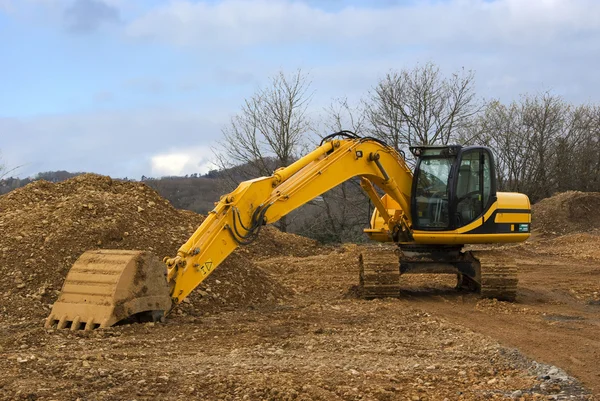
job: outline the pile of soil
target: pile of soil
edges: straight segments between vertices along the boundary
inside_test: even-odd
[[[547,255],[563,257],[567,257],[574,260],[600,260],[600,249],[597,244],[600,244],[600,229],[592,232],[567,234],[560,236],[554,236],[544,237],[521,244],[521,248],[527,250],[529,254],[536,255]]]
[[[544,234],[560,234],[579,233],[600,230],[600,192],[589,192],[567,191],[542,200],[532,206],[532,227]]]
[[[280,256],[306,257],[318,254],[322,247],[319,245],[318,241],[305,237],[289,233],[285,233],[272,226],[262,227],[257,240],[245,247],[238,249],[242,252],[247,254],[251,258],[255,260],[260,260]]]
[[[53,184],[46,181],[38,181],[0,197],[0,272],[1,298],[0,321],[11,319],[45,318],[57,297],[67,273],[74,262],[84,251],[92,249],[134,249],[151,251],[160,257],[175,255],[179,246],[185,242],[203,220],[203,216],[187,211],[179,211],[146,184],[113,180],[109,177],[92,174],[85,174],[60,183]],[[279,299],[289,291],[273,280],[270,275],[254,265],[249,258],[272,252],[278,247],[270,241],[286,235],[272,230],[264,231],[254,246],[254,250],[231,255],[190,297],[186,313],[200,313],[217,310],[223,306],[236,307]],[[306,248],[305,241],[300,240],[297,249]],[[287,242],[291,244],[298,239],[294,236]]]

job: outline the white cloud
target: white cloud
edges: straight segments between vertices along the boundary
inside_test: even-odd
[[[184,151],[179,149],[172,152],[158,154],[151,158],[151,165],[152,175],[156,177],[165,176],[178,176],[197,173],[204,174],[216,167],[211,161],[213,154],[210,148],[206,147],[195,147]]]
[[[555,89],[569,101],[585,101],[599,99],[598,91],[589,89],[598,82],[596,67],[600,61],[600,0],[459,0],[403,2],[385,7],[345,6],[333,11],[322,9],[312,3],[287,0],[228,0],[213,2],[178,0],[150,9],[129,23],[124,30],[132,40],[145,40],[192,49],[187,51],[198,52],[212,65],[234,64],[241,73],[258,77],[262,82],[279,69],[292,70],[298,67],[310,71],[319,97],[329,98],[347,95],[354,97],[366,92],[388,69],[410,67],[431,61],[439,65],[446,74],[463,68],[475,70],[478,94],[486,98],[497,97],[507,101],[515,99],[522,93]]]
[[[324,13],[312,8],[305,4],[263,0],[253,1],[239,1],[235,0],[212,3],[181,1],[176,1],[164,6],[153,9],[130,24],[127,31],[132,37],[154,38],[181,45],[198,44],[211,44],[220,45],[225,44],[246,45],[255,43],[276,42],[281,40],[281,29],[286,23],[291,24],[288,28],[295,32],[301,26],[293,27],[308,19],[311,20],[317,18],[327,22],[328,16]],[[290,18],[293,14],[296,18]]]
[[[157,176],[168,175],[180,175],[190,160],[190,156],[186,154],[180,153],[172,153],[170,154],[165,154],[159,155],[152,157],[152,171],[153,175]]]
[[[353,7],[349,6],[337,11],[325,11],[302,2],[269,0],[228,0],[211,3],[180,0],[152,9],[129,24],[126,33],[135,38],[150,38],[178,45],[215,47],[273,43],[280,44],[303,41],[316,41],[320,43],[337,43],[349,41],[375,41],[399,45],[422,44],[442,45],[452,44],[458,40],[476,44],[495,42],[511,45],[549,43],[566,33],[592,30],[596,32],[600,29],[597,17],[600,13],[600,2],[592,0],[497,0],[492,2],[481,0],[455,0],[431,2],[417,2],[384,8]]]
[[[119,177],[139,178],[143,175],[151,176],[155,173],[169,174],[173,172],[198,173],[208,171],[211,144],[219,137],[221,121],[193,111],[164,109],[146,109],[146,110],[46,116],[27,119],[0,118],[2,162],[9,167],[23,166],[15,172],[19,177],[30,176],[42,171],[60,170],[93,172]],[[158,156],[165,156],[181,154],[187,157],[182,164],[177,158],[154,158]],[[159,160],[158,167],[154,161]]]

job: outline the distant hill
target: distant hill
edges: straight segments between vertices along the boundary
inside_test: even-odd
[[[169,177],[163,177],[159,179],[151,178],[147,178],[141,181],[153,188],[163,197],[169,200],[176,208],[190,210],[201,214],[205,214],[212,210],[215,202],[217,202],[222,194],[229,192],[231,188],[227,186],[226,182],[223,178],[206,176],[189,176],[181,177],[177,176]]]
[[[9,177],[0,180],[0,195],[5,194],[13,190],[24,186],[35,181],[40,180],[45,180],[54,183],[64,181],[75,176],[83,174],[82,172],[77,172],[73,173],[62,170],[60,171],[55,171],[43,172],[39,173],[34,177],[30,177],[22,179],[21,178]]]

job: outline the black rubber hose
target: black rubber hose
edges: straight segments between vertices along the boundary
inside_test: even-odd
[[[356,139],[360,138],[357,134],[351,131],[347,130],[343,130],[323,137],[320,143],[320,146],[324,144],[326,141],[335,137],[340,136],[345,137],[351,139]]]

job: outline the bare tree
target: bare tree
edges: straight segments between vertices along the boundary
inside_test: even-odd
[[[591,191],[599,187],[600,163],[600,113],[598,108],[587,105],[575,106],[567,103],[558,96],[546,92],[541,94],[522,96],[520,101],[505,105],[497,101],[490,102],[485,110],[469,128],[461,132],[461,140],[465,143],[475,143],[489,145],[495,151],[499,189],[527,193],[534,202],[549,196],[558,191],[575,190]]]
[[[21,165],[14,167],[9,167],[5,164],[2,161],[1,152],[0,155],[0,180],[1,180],[8,177],[8,175],[16,171],[20,168],[24,166],[25,165]]]
[[[399,150],[408,143],[408,135],[406,122],[401,112],[396,105],[401,103],[401,100],[404,89],[404,82],[400,72],[391,71],[385,76],[369,94],[368,99],[364,102],[368,120],[371,127],[371,134]]]
[[[551,171],[553,160],[556,155],[556,146],[558,138],[564,134],[566,118],[570,108],[562,99],[545,92],[543,95],[529,96],[524,97],[523,112],[523,125],[528,134],[529,165],[527,170],[529,174],[526,178],[529,185],[530,194],[535,198],[543,198],[551,195],[553,185],[549,185],[555,178]]]
[[[300,234],[316,239],[322,242],[360,242],[366,240],[362,230],[368,225],[371,211],[368,199],[354,180],[350,180],[324,193],[318,201],[311,202],[302,221],[298,221],[297,229]]]
[[[556,139],[554,164],[551,168],[551,173],[554,178],[557,191],[577,190],[588,191],[600,191],[600,119],[600,110],[599,106],[580,105],[573,108],[565,116],[565,127],[560,136]]]
[[[4,163],[3,164],[1,157],[0,159],[0,179],[3,179],[7,174],[6,167]]]
[[[496,100],[490,102],[483,113],[476,119],[474,123],[459,132],[458,142],[467,145],[475,144],[488,146],[495,151],[496,167],[499,189],[514,191],[523,191],[524,179],[529,163],[529,147],[528,143],[530,134],[523,122],[523,107],[519,104],[514,102],[507,106]]]
[[[358,179],[350,179],[325,193],[310,205],[305,211],[312,216],[298,223],[298,229],[301,234],[326,242],[360,241],[364,238],[362,231],[369,221],[368,206],[369,208],[368,198],[361,189]],[[324,109],[324,113],[321,123],[322,130],[324,135],[349,129],[359,135],[368,134],[368,125],[367,116],[360,102],[356,105],[352,105],[346,97],[334,98],[329,106]]]
[[[222,129],[223,139],[216,150],[218,167],[236,172],[231,177],[236,183],[243,179],[259,176],[270,175],[276,168],[289,165],[298,158],[306,142],[306,135],[310,128],[310,121],[307,111],[312,95],[310,88],[311,83],[306,74],[299,70],[289,76],[281,72],[271,78],[270,85],[257,91],[253,96],[245,100],[240,113],[232,118],[229,124]],[[282,231],[287,231],[287,220],[283,217],[279,222],[279,226]],[[242,164],[244,168],[231,169]]]
[[[349,130],[354,132],[359,135],[362,135],[367,132],[368,126],[367,115],[362,104],[355,106],[351,105],[346,97],[340,97],[332,100],[330,104],[325,110],[325,118],[323,123],[326,135],[327,134],[344,130]]]
[[[372,128],[372,135],[384,140],[399,150],[408,146],[442,143],[447,145],[457,132],[472,123],[473,119],[483,108],[483,104],[476,99],[474,89],[474,73],[463,69],[445,78],[434,63],[428,63],[423,66],[418,66],[410,70],[390,71],[369,94],[366,104],[368,115]]]

